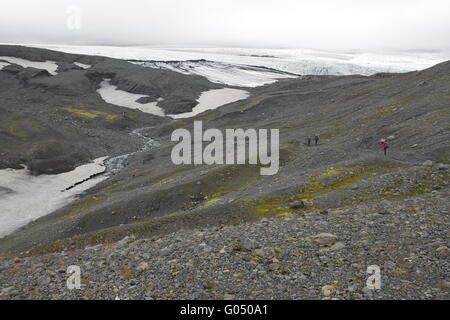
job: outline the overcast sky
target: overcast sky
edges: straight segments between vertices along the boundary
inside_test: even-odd
[[[26,43],[67,44],[148,45],[171,46],[289,47],[296,48],[338,49],[342,50],[355,49],[403,49],[450,50],[450,0],[218,0],[37,0],[2,0],[0,4],[0,42]],[[76,14],[77,10],[68,9],[74,5],[82,11],[79,20]]]

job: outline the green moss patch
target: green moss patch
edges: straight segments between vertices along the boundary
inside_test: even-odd
[[[8,136],[24,141],[30,140],[37,135],[42,133],[46,129],[41,126],[38,122],[28,117],[16,114],[0,113],[0,138],[2,134]]]
[[[290,215],[305,211],[314,211],[319,209],[313,205],[306,208],[295,209],[291,208],[291,203],[298,200],[306,200],[313,204],[315,199],[321,198],[332,192],[344,189],[358,182],[368,175],[391,170],[398,166],[390,164],[365,163],[357,166],[347,166],[339,168],[330,168],[309,179],[305,184],[302,192],[296,195],[291,196],[265,197],[243,201],[243,204],[251,208],[257,214],[261,217],[271,217],[285,215]]]
[[[228,166],[222,169],[212,171],[205,177],[195,182],[194,184],[200,186],[200,191],[209,198],[215,198],[234,191],[244,190],[252,186],[259,176],[260,172],[260,167],[256,165],[235,165],[231,166]]]
[[[82,109],[72,108],[66,107],[68,108],[64,108],[65,111],[70,113],[78,117],[80,117],[88,119],[95,119],[99,117],[106,119],[107,121],[111,121],[115,120],[119,118],[119,115],[90,109],[88,110],[86,106],[83,106]]]
[[[215,198],[211,199],[203,203],[202,202],[201,208],[203,208],[211,206],[218,202],[222,200],[222,198]]]
[[[81,202],[79,202],[71,206],[71,209],[64,215],[70,219],[75,219],[80,216],[81,213],[86,210],[96,206],[105,201],[106,201],[107,197],[106,195],[95,195]]]

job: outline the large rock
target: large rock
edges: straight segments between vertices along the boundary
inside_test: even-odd
[[[431,167],[433,166],[433,162],[430,160],[426,160],[422,165],[426,167]]]
[[[15,290],[14,286],[10,286],[5,288],[4,288],[0,290],[0,296],[8,296],[12,295],[15,291]]]
[[[326,285],[321,288],[321,290],[323,295],[327,297],[330,296],[335,293],[336,290],[335,287],[334,287],[330,285]]]
[[[299,200],[295,201],[290,204],[290,208],[295,210],[305,208],[305,206],[306,206],[304,201],[302,200]]]
[[[330,233],[321,233],[312,237],[312,238],[315,242],[319,244],[324,245],[334,244],[338,239],[339,238],[335,235]]]
[[[241,238],[237,244],[235,249],[239,251],[250,251],[256,248],[256,244],[252,241],[248,239],[244,238],[242,240]]]
[[[332,251],[337,251],[342,249],[345,248],[345,243],[343,242],[337,242],[329,249]]]

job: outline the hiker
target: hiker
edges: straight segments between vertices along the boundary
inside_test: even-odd
[[[315,135],[314,140],[315,138],[315,145],[318,145],[319,137],[318,135]]]
[[[387,149],[389,148],[389,144],[387,140],[386,139],[382,139],[380,142],[380,144],[383,148],[385,157],[387,154]]]
[[[307,139],[307,145],[310,146],[311,144],[311,139],[309,136]]]

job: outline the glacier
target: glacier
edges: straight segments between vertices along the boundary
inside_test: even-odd
[[[334,52],[321,50],[303,49],[260,49],[238,48],[171,48],[136,46],[121,47],[117,46],[85,46],[63,45],[27,44],[27,46],[37,47],[70,53],[104,56],[128,60],[134,63],[139,63],[151,67],[168,69],[184,73],[203,75],[211,81],[232,86],[254,87],[274,82],[278,79],[287,78],[297,75],[348,75],[352,74],[369,75],[381,72],[406,72],[424,69],[449,59],[448,55],[441,52],[409,51],[364,52],[360,51]]]

